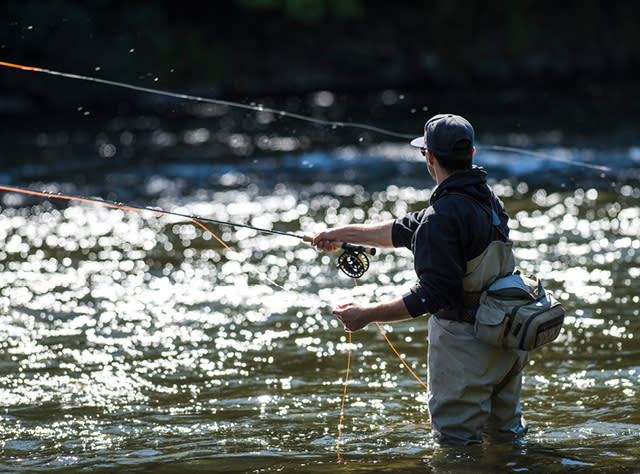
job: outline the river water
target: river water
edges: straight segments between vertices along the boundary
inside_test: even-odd
[[[424,389],[403,366],[375,326],[353,334],[352,344],[329,310],[346,301],[382,301],[401,295],[416,279],[408,250],[381,250],[357,285],[336,268],[337,254],[320,254],[295,238],[208,224],[232,249],[228,250],[203,230],[178,218],[2,192],[0,196],[0,470],[39,472],[119,471],[201,472],[640,472],[640,299],[640,149],[633,146],[542,144],[521,129],[518,136],[503,139],[567,159],[610,166],[610,173],[515,153],[499,153],[478,147],[477,164],[484,166],[512,218],[512,237],[520,267],[539,274],[568,310],[560,339],[532,353],[524,378],[522,408],[531,428],[525,440],[513,446],[488,441],[478,448],[440,448],[432,442]],[[426,206],[434,187],[420,156],[404,143],[360,135],[350,146],[338,130],[263,134],[239,132],[242,122],[228,123],[228,133],[207,126],[207,116],[176,127],[155,116],[113,119],[93,128],[32,125],[1,136],[6,149],[1,183],[103,198],[296,233],[313,233],[329,226],[393,218]],[[426,381],[426,317],[382,327],[410,367]],[[350,347],[351,361],[339,455],[337,449],[339,416]],[[324,147],[314,133],[331,138]],[[501,144],[486,132],[478,138]],[[224,110],[209,114],[223,121]]]

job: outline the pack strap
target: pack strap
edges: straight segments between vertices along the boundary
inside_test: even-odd
[[[490,199],[491,207],[490,207],[476,199],[470,195],[462,192],[454,191],[448,191],[444,194],[449,195],[457,195],[465,197],[471,200],[480,206],[490,217],[493,228],[502,238],[501,240],[506,241],[508,240],[508,236],[502,228],[500,219],[497,212],[497,205],[494,198],[493,194],[490,195]]]
[[[457,309],[447,309],[439,311],[436,315],[439,319],[443,319],[474,324],[476,319],[475,315],[480,302],[482,291],[476,292],[464,292],[463,302],[462,306]],[[495,231],[501,238],[505,242],[509,240],[507,235],[501,226],[501,221],[497,212],[497,205],[493,194],[490,195],[491,208],[488,206],[466,193],[454,191],[446,191],[444,195],[457,195],[465,197],[471,200],[477,204],[488,214],[491,219],[492,230],[491,235],[491,241]]]

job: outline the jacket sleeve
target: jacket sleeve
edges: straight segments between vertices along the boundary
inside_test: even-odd
[[[392,228],[392,242],[395,247],[405,247],[413,251],[413,238],[416,231],[420,225],[426,212],[426,209],[421,211],[408,214],[402,218],[396,220]]]
[[[402,297],[410,314],[415,317],[428,313],[434,314],[442,309],[459,305],[463,298],[461,282],[464,276],[465,268],[464,258],[461,254],[461,246],[460,223],[456,216],[441,209],[437,202],[435,207],[431,207],[417,215],[410,215],[395,222],[394,243],[405,243],[408,228],[414,229],[411,238],[411,249],[414,254],[414,266],[419,281]],[[413,220],[419,218],[417,226]]]

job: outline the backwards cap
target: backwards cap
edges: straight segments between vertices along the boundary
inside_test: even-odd
[[[426,149],[437,156],[449,157],[461,152],[460,148],[454,146],[461,140],[469,140],[469,151],[473,150],[474,140],[474,132],[473,128],[469,122],[461,116],[450,114],[439,114],[429,119],[426,123],[424,129],[424,136],[418,137],[411,141],[412,146]]]

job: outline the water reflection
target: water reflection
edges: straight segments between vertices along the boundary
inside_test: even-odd
[[[320,255],[295,239],[221,227],[211,228],[234,249],[228,252],[199,228],[175,218],[106,209],[92,205],[47,203],[4,193],[0,218],[1,398],[5,401],[0,434],[4,463],[14,470],[28,462],[34,468],[90,467],[96,458],[106,468],[197,462],[211,470],[276,469],[306,465],[314,472],[333,472],[339,407],[343,388],[348,342],[340,326],[330,315],[330,306],[353,299],[388,300],[414,283],[410,254],[397,249],[378,254],[358,287],[336,270],[335,255]],[[496,188],[513,218],[513,236],[522,268],[540,273],[570,311],[561,340],[534,353],[524,379],[523,408],[533,430],[520,447],[489,444],[472,453],[442,452],[431,443],[424,391],[394,356],[374,327],[354,336],[351,377],[344,420],[343,457],[365,469],[375,470],[374,456],[388,469],[447,471],[452,468],[484,472],[606,468],[612,459],[622,467],[637,461],[639,363],[638,358],[638,277],[640,273],[640,189],[630,182],[613,189],[592,186],[540,187],[529,177],[503,178],[496,168]],[[286,231],[311,233],[325,226],[392,218],[427,205],[431,190],[426,184],[422,164],[403,160],[401,148],[386,144],[370,149],[378,169],[370,170],[353,149],[338,150],[335,158],[322,153],[266,159],[261,163],[215,164],[163,162],[152,168],[111,171],[106,181],[134,183],[143,190],[136,203]],[[425,376],[426,320],[384,327],[411,367]],[[181,135],[155,136],[157,147],[177,138],[197,147],[214,138],[196,127]],[[40,186],[99,195],[105,185],[79,184],[77,189],[68,183]],[[352,170],[361,180],[344,179],[344,170]],[[118,152],[127,143],[112,141]],[[248,146],[242,136],[235,144]]]

